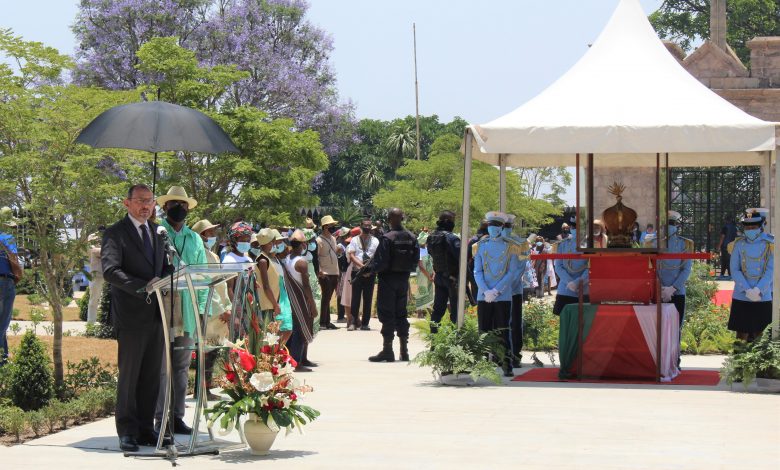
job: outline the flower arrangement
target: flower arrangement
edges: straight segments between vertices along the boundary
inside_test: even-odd
[[[296,427],[300,428],[320,415],[319,411],[299,403],[305,394],[313,391],[313,387],[301,383],[293,374],[297,363],[278,342],[278,322],[267,322],[265,330],[265,334],[256,345],[248,344],[243,340],[236,343],[228,343],[229,349],[227,358],[223,366],[225,374],[219,383],[223,391],[229,398],[218,402],[204,412],[210,427],[219,420],[219,432],[225,434],[231,431],[242,415],[254,415],[272,430],[277,431],[282,428],[286,428],[288,432]],[[258,350],[257,355],[249,351],[254,349]]]

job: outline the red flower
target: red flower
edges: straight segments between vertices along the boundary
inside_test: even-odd
[[[268,411],[272,410],[273,407],[269,404],[270,405],[263,405],[262,408],[263,410]]]
[[[264,345],[261,350],[261,352],[265,354],[269,354],[271,353],[271,349],[270,345]]]
[[[236,376],[235,372],[234,372],[230,371],[232,372],[227,372],[225,376],[227,380],[231,382],[232,383],[236,383]]]
[[[282,402],[281,400],[276,402],[276,407],[280,409],[282,409],[284,406],[283,400]]]
[[[296,360],[291,357],[289,357],[288,361],[290,365],[294,368],[296,368],[298,364]]]
[[[296,401],[297,399],[297,395],[294,393],[290,393],[289,397],[291,401]]]
[[[254,370],[256,364],[256,360],[254,356],[246,351],[242,350],[239,353],[240,363],[243,369],[248,372]]]
[[[278,373],[278,367],[272,365],[271,372],[273,375],[277,375]]]

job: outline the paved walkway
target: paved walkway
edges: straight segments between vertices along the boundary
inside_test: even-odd
[[[700,469],[729,468],[776,469],[780,460],[780,395],[733,393],[724,385],[712,388],[635,385],[509,383],[504,386],[453,388],[436,385],[429,371],[406,363],[370,364],[365,358],[380,349],[379,333],[341,330],[322,332],[311,347],[311,356],[321,366],[304,378],[317,389],[306,401],[321,411],[322,417],[306,428],[306,435],[279,436],[269,457],[254,457],[244,450],[179,460],[180,466],[190,469],[233,469],[241,466],[269,468],[271,462],[289,469],[497,469],[501,468],[546,469],[592,468],[597,469]],[[170,463],[153,458],[125,458],[118,451],[112,418],[8,448],[0,448],[1,468],[158,469],[170,468]],[[685,357],[683,367],[719,368],[721,356]],[[412,342],[413,354],[421,349],[420,341]]]

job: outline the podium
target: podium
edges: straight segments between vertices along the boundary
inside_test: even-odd
[[[205,380],[205,354],[211,351],[225,349],[223,345],[206,345],[208,319],[211,313],[219,314],[221,312],[209,312],[216,286],[236,277],[236,291],[241,290],[251,276],[248,272],[255,264],[249,263],[195,264],[180,267],[171,275],[161,279],[150,286],[150,292],[157,297],[162,320],[165,345],[165,367],[167,378],[166,393],[159,437],[155,453],[174,458],[178,455],[194,455],[208,453],[218,453],[218,449],[232,447],[234,443],[215,440],[211,427],[207,427],[209,439],[202,442],[199,438],[199,426],[202,413],[207,404],[207,392]],[[197,361],[197,377],[194,396],[195,400],[195,416],[192,425],[193,430],[187,445],[167,447],[161,446],[169,420],[172,403],[171,391],[172,373],[172,350],[190,350],[195,352]],[[176,334],[170,320],[176,315],[178,306],[179,315],[187,315],[182,310],[180,296],[188,296],[192,304],[194,331],[194,340],[190,345],[171,347]],[[235,313],[244,311],[240,302],[234,302],[229,323],[228,336],[229,341],[236,341],[240,333]],[[198,291],[207,290],[206,310],[201,312],[198,305]],[[242,447],[245,443],[244,435],[240,433]],[[173,295],[174,309],[170,310]]]

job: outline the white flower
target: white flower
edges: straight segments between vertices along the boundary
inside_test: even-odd
[[[259,391],[264,392],[269,390],[273,387],[274,383],[273,375],[269,372],[265,372],[255,373],[251,376],[250,381],[251,385]]]
[[[266,344],[271,345],[277,344],[279,340],[280,336],[269,332],[265,334],[265,336],[264,340]]]
[[[284,409],[285,408],[289,408],[292,402],[288,397],[286,397],[282,400],[283,404]]]
[[[281,375],[292,374],[294,371],[294,369],[289,362],[285,362],[284,366],[278,369],[278,373],[281,377]]]

